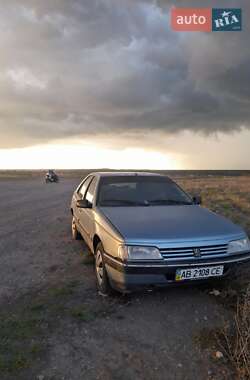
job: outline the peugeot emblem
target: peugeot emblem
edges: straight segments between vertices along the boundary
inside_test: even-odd
[[[199,248],[194,248],[193,251],[194,256],[197,257],[201,257],[201,252]]]

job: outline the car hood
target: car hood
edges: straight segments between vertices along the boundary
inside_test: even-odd
[[[176,206],[172,205],[169,206],[128,207],[102,207],[100,210],[119,232],[123,237],[126,243],[148,243],[155,244],[165,242],[208,240],[228,240],[244,237],[244,232],[241,228],[225,218],[212,212],[205,208],[195,205]]]

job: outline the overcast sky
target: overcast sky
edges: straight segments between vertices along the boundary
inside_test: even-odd
[[[249,168],[250,134],[250,46],[249,42],[250,4],[248,0],[242,1],[201,1],[99,0],[0,0],[0,156],[3,160],[8,149],[26,153],[44,145],[46,150],[49,146],[68,146],[89,144],[101,154],[103,150],[112,152],[130,149],[138,149],[175,158],[180,162],[174,167],[193,168]],[[171,31],[169,23],[169,10],[172,5],[178,6],[217,7],[242,7],[243,17],[243,32],[191,33],[180,33]],[[106,163],[103,157],[99,157],[100,163]],[[5,167],[2,161],[0,167]]]

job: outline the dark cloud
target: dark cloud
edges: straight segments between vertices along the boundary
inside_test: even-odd
[[[199,1],[175,1],[125,0],[121,2],[114,0],[57,0],[51,1],[27,0],[20,5],[20,1],[10,0],[6,3],[0,0],[1,49],[0,68],[0,148],[31,145],[57,139],[75,136],[87,136],[108,133],[125,133],[130,132],[134,135],[154,130],[166,133],[174,133],[182,130],[201,131],[207,134],[217,131],[231,131],[250,126],[250,92],[249,88],[250,70],[249,31],[247,20],[250,15],[250,5],[245,1],[238,1],[236,5],[243,8],[243,32],[221,33],[179,33],[169,30],[169,9],[173,4],[177,6],[201,6]],[[234,7],[236,3],[228,0],[220,3],[221,7]],[[203,1],[202,6],[219,6],[213,1]]]

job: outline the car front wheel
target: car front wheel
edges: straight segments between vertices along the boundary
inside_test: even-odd
[[[101,243],[100,242],[97,246],[95,253],[95,271],[97,286],[98,290],[103,294],[107,295],[112,293],[112,289],[109,282],[108,275],[106,270],[104,261],[103,256],[104,252],[103,247]]]

